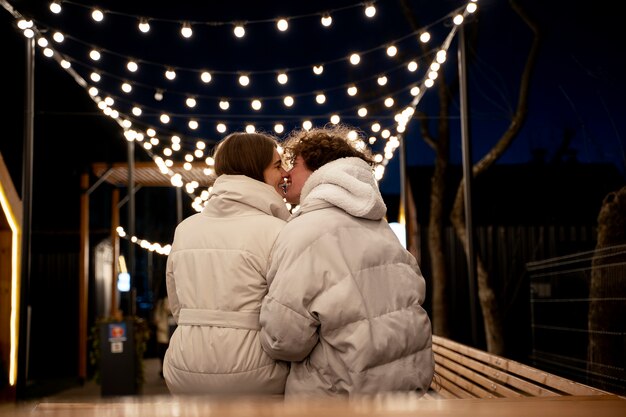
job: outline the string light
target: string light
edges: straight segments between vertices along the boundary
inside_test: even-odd
[[[288,79],[288,77],[286,73],[282,72],[277,75],[277,79],[278,83],[283,85],[287,83]]]
[[[134,61],[129,61],[126,66],[127,66],[127,69],[131,72],[136,72],[138,69],[138,64]]]
[[[203,71],[201,74],[201,79],[205,84],[211,82],[212,78],[211,74],[207,71]]]
[[[150,25],[148,19],[144,18],[141,18],[138,25],[139,30],[143,33],[148,33],[150,30]]]
[[[282,18],[278,20],[276,24],[279,31],[284,32],[288,29],[289,25],[287,20],[283,18]]]
[[[314,74],[319,75],[321,75],[322,74],[324,69],[323,65],[315,65],[317,66],[313,66],[313,70]]]
[[[245,29],[243,25],[241,24],[239,24],[235,26],[233,30],[234,34],[237,38],[243,38],[245,35]]]
[[[189,108],[193,108],[195,107],[197,103],[195,99],[196,98],[190,97],[188,98],[187,98],[185,102],[186,104]]]
[[[61,5],[59,1],[53,1],[50,5],[49,7],[51,12],[57,14],[59,14],[61,11],[62,10]]]
[[[366,4],[365,13],[365,15],[369,18],[370,18],[374,17],[376,13],[376,9],[373,4],[369,3],[370,4]]]
[[[247,87],[250,83],[250,78],[246,75],[241,75],[239,78],[239,84],[245,87],[246,85]]]
[[[414,109],[414,107],[423,93],[419,87],[422,86],[429,88],[434,83],[432,82],[438,75],[437,71],[440,69],[432,64],[440,65],[445,61],[445,52],[450,44],[446,40],[445,46],[441,48],[440,52],[444,53],[437,53],[437,57],[433,63],[431,63],[430,69],[427,73],[426,77],[423,78],[420,86],[418,86],[416,85],[404,87],[406,88],[398,91],[389,93],[394,95],[401,91],[410,91],[411,95],[413,95],[414,99],[411,103],[405,110]],[[395,144],[398,139],[394,136],[390,134],[390,129],[383,129],[382,137],[388,140],[385,153],[385,158],[381,162],[385,164],[388,156],[392,156]],[[101,100],[98,96],[94,97],[94,101],[96,101],[103,112],[113,118],[117,118],[121,115],[117,110],[112,108],[112,105],[107,107],[106,102],[102,103],[105,107],[101,107],[99,103]],[[398,117],[398,114],[394,119],[397,124],[394,129],[400,133],[404,132],[410,116],[404,116],[404,112],[402,112],[403,117]],[[293,97],[300,97],[305,95],[309,95],[312,93],[298,93],[293,96],[286,96],[282,101],[287,105],[291,100],[291,105],[293,105]],[[407,69],[412,72],[417,71],[418,67],[418,63],[415,61],[411,61],[407,64],[402,64],[402,67],[406,66]],[[352,111],[356,111],[357,114],[361,117],[365,117],[367,114],[367,107],[363,106],[359,107],[357,111],[355,106]],[[118,123],[126,128],[125,132],[130,130],[130,125],[127,124],[132,122],[128,120],[123,118]],[[385,101],[385,106],[391,107],[396,104],[393,97],[388,97]],[[100,76],[99,71],[94,70],[90,76],[90,78],[98,78],[98,81],[91,80],[96,82],[100,81]],[[324,97],[323,101],[326,102],[326,96],[323,91],[318,93],[314,94],[317,102],[319,97],[323,96]],[[459,14],[455,15],[451,14],[450,17],[454,16],[456,17],[460,16],[463,18],[466,13],[471,13],[467,10],[470,9],[466,5],[464,14]],[[355,96],[357,92],[356,85],[351,85],[353,86],[348,87],[349,91],[353,91]],[[162,96],[163,90],[157,89],[157,93],[155,93],[155,99],[159,100],[157,97],[160,93],[162,100]],[[314,69],[314,74],[318,75],[316,69],[318,66],[321,70],[320,75],[323,70],[323,65],[316,66],[312,69]],[[49,51],[44,50],[44,54],[54,54],[54,50],[48,47]],[[159,142],[155,138],[155,140],[149,142],[150,145],[157,146]],[[57,62],[58,62],[62,65],[62,61],[67,62],[69,66],[69,61],[61,58],[57,58]],[[303,123],[303,127],[309,126],[308,122],[312,124],[311,120],[305,120]],[[195,70],[196,72],[201,74],[200,77],[203,82],[206,82],[203,76],[203,72]],[[134,138],[139,141],[141,133],[137,133]],[[256,130],[253,124],[246,125],[246,129],[248,129],[251,127]],[[377,81],[380,79],[387,79],[387,76],[378,76]],[[454,27],[453,27],[448,38],[449,39],[453,35],[454,31]],[[349,58],[355,58],[354,55],[358,56],[358,63],[361,57],[357,54],[354,54]],[[194,191],[196,187],[188,187],[187,190]],[[423,30],[419,32],[422,35],[429,33]],[[174,182],[180,182],[182,181],[181,177],[176,180],[171,181]],[[328,88],[327,92],[332,90],[337,88],[336,87]],[[459,19],[457,17],[455,24],[457,25],[463,22],[457,23]],[[151,65],[155,64],[143,61],[141,62]],[[363,54],[370,53],[372,50],[367,50],[369,51],[363,52]],[[104,72],[103,75],[108,77],[108,73]],[[169,161],[166,161],[162,164],[167,165]],[[238,98],[235,100],[242,100],[246,98]],[[397,55],[397,48],[393,56]],[[172,148],[168,148],[171,152],[174,147],[173,145]],[[145,146],[146,149],[150,149],[150,146]],[[350,61],[354,66],[353,60],[351,59]],[[131,87],[132,92],[132,87],[129,82],[127,84]],[[182,70],[193,71],[189,69],[184,69]],[[259,71],[259,73],[264,72],[269,72],[267,71]],[[174,94],[181,94],[179,93],[174,91]],[[390,99],[391,101],[391,105],[388,105]],[[107,52],[106,50],[104,51],[96,51],[99,52]],[[295,69],[292,68],[288,71],[292,71]],[[122,87],[123,92],[126,87]],[[170,159],[169,164],[173,163]],[[288,19],[284,19],[286,23]],[[386,85],[386,81],[385,83],[380,85]],[[167,175],[173,176],[171,173]],[[183,184],[179,186],[187,186]],[[356,82],[360,83],[362,80]],[[256,99],[260,102],[262,100]],[[133,109],[136,108],[140,108],[136,106]],[[359,144],[359,146],[363,146],[364,142],[363,145]],[[420,41],[424,41],[421,38]],[[75,57],[73,61],[76,61]],[[135,66],[135,72],[137,69]],[[227,71],[222,73],[228,73]],[[335,115],[338,117],[340,115]],[[427,37],[430,39],[430,36]],[[124,85],[122,82],[122,86]],[[333,118],[331,115],[331,119]],[[286,77],[286,70],[285,75]],[[278,82],[278,76],[277,79]]]
[[[187,39],[191,37],[193,33],[191,25],[189,22],[185,22],[182,27],[181,30],[181,34],[184,38],[188,38]]]
[[[351,57],[349,59],[351,64],[354,65],[358,65],[360,61],[360,57],[358,54],[354,53],[353,54],[349,56]]]
[[[98,9],[94,9],[91,15],[94,21],[99,22],[103,21],[104,17],[104,13],[100,10]]]
[[[56,32],[53,34],[53,38],[55,42],[60,43],[64,41],[64,35],[60,32]]]
[[[332,22],[332,16],[331,18],[330,14],[324,14],[321,18],[321,23],[324,27],[328,27],[331,26]]]

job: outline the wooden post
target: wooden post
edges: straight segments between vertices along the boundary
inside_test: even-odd
[[[117,291],[118,260],[119,258],[119,237],[117,232],[117,228],[119,225],[119,188],[114,188],[112,193],[111,216],[111,236],[112,253],[113,255],[112,260],[111,295],[110,316],[115,317],[121,316],[120,312],[118,308]]]
[[[89,196],[88,192],[89,186],[89,174],[84,172],[81,176],[81,194],[80,243],[79,270],[79,298],[78,349],[78,364],[79,378],[86,381],[87,375],[87,359],[88,337],[87,333],[88,311],[89,260]]]

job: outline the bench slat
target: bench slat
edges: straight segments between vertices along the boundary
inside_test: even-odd
[[[479,388],[486,392],[494,391],[491,396],[517,397],[526,395],[531,396],[588,395],[605,395],[609,393],[531,367],[514,361],[437,336],[433,335],[433,349],[436,365],[436,372],[446,373],[445,383],[438,390],[435,380],[432,388],[439,391],[443,388],[447,389],[447,382],[455,386],[451,390],[453,394],[457,395],[458,385],[463,386],[465,393],[475,391],[485,395]],[[446,367],[451,369],[443,371]]]
[[[493,394],[485,390],[475,383],[464,378],[460,375],[436,363],[435,368],[435,374],[441,379],[439,383],[459,398],[494,398]]]
[[[471,379],[480,384],[489,390],[501,393],[504,397],[514,397],[523,396],[520,392],[527,396],[555,396],[559,395],[558,393],[530,382],[509,374],[499,369],[459,354],[441,346],[433,346],[433,349],[439,354],[448,359],[460,364],[461,368],[469,368],[487,377],[476,376],[476,378],[468,376]],[[508,388],[513,387],[514,389]]]

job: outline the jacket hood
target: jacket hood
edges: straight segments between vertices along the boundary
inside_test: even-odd
[[[207,215],[218,216],[239,213],[241,205],[247,206],[253,211],[257,210],[269,215],[285,220],[289,218],[290,214],[283,200],[272,186],[243,175],[220,175],[216,180],[214,184],[207,203],[202,213]]]
[[[301,194],[301,209],[298,213],[307,211],[307,207],[312,209],[317,205],[315,200],[320,200],[337,207],[356,217],[372,220],[378,220],[384,217],[387,209],[381,195],[370,165],[361,159],[356,157],[338,159],[326,164],[313,172],[304,184]]]

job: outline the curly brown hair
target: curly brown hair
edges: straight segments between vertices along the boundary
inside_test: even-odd
[[[309,170],[314,171],[327,163],[338,159],[348,157],[357,157],[372,165],[374,161],[371,154],[367,148],[357,149],[358,138],[355,140],[349,138],[349,131],[355,130],[343,125],[335,125],[322,128],[315,128],[307,131],[301,130],[292,132],[283,144],[285,162],[291,165],[298,156],[301,156]]]

